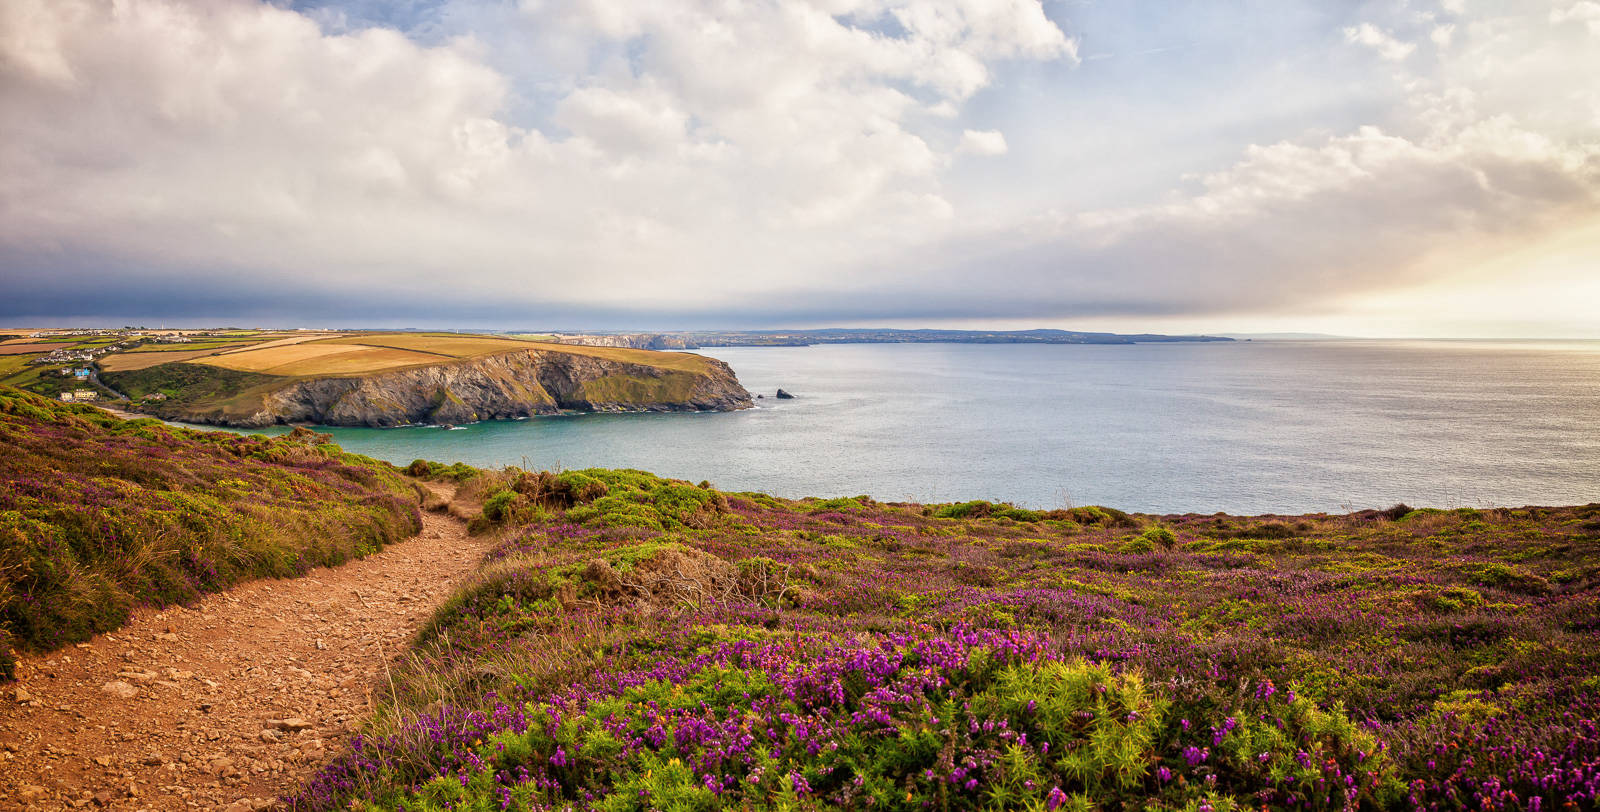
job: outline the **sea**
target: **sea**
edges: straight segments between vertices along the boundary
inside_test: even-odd
[[[1404,504],[1442,508],[1574,504],[1600,501],[1600,342],[1488,341],[1255,341],[1219,343],[1081,345],[883,344],[718,348],[699,351],[728,362],[757,400],[755,409],[729,413],[565,415],[442,428],[328,429],[346,449],[402,464],[417,458],[532,469],[637,468],[735,491],[758,491],[786,497],[870,495],[882,501],[946,502],[985,499],[1042,509],[1096,504],[1149,513],[1269,513],[1342,512]],[[779,387],[795,398],[775,399]]]

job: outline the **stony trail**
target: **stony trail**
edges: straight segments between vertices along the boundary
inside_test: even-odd
[[[444,513],[424,513],[423,532],[366,558],[295,579],[256,581],[207,597],[193,606],[141,611],[124,628],[48,655],[22,658],[16,684],[0,686],[0,811],[94,807],[118,810],[265,809],[320,768],[367,715],[388,663],[404,650],[411,636],[477,563],[486,542],[467,536],[465,523]]]

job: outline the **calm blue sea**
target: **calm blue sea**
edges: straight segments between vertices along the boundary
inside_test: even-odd
[[[632,467],[736,490],[758,490],[789,497],[870,494],[882,500],[946,501],[988,498],[1033,507],[1098,504],[1149,512],[1295,513],[1385,507],[1401,500],[1417,507],[1567,504],[1600,501],[1600,342],[1260,341],[1223,344],[1104,346],[949,345],[842,345],[799,348],[717,348],[703,351],[730,363],[748,389],[767,395],[755,409],[739,413],[575,416],[477,424],[460,428],[332,429],[347,449],[404,464],[416,458],[541,468]],[[797,395],[793,401],[772,399],[779,386]]]

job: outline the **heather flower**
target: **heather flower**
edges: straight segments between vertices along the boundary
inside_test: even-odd
[[[1067,797],[1066,793],[1062,791],[1059,786],[1052,786],[1046,798],[1046,808],[1053,811],[1066,801]]]

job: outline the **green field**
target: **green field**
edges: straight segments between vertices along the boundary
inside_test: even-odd
[[[245,339],[237,340],[215,339],[217,340],[196,341],[185,343],[163,344],[144,344],[128,352],[136,352],[186,351],[204,349],[231,349],[249,346],[261,342],[256,339]]]
[[[25,366],[6,373],[0,371],[0,384],[11,386],[52,397],[56,396],[59,392],[83,387],[82,383],[71,377],[61,377],[54,366]],[[11,362],[16,358],[29,359],[34,356],[11,356],[0,358],[0,361]]]
[[[4,382],[8,378],[26,369],[27,362],[33,359],[36,355],[12,355],[0,356],[0,382]]]
[[[107,372],[103,375],[107,383],[135,399],[158,393],[165,395],[170,406],[177,407],[191,404],[235,401],[246,395],[282,383],[281,378],[250,372],[185,363],[171,363],[142,369],[119,372]]]

